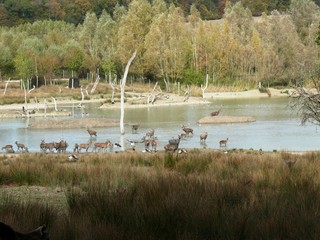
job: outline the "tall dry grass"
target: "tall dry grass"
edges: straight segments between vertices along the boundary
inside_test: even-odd
[[[287,153],[234,152],[229,154],[207,150],[196,149],[185,154],[170,154],[161,152],[154,154],[133,153],[81,154],[79,162],[69,162],[66,155],[36,154],[24,154],[17,157],[1,157],[0,162],[0,180],[1,184],[56,186],[63,188],[67,201],[67,216],[60,213],[54,205],[42,205],[39,201],[15,202],[7,195],[0,198],[1,221],[7,221],[19,225],[34,215],[36,223],[45,222],[51,230],[51,239],[231,239],[318,239],[320,234],[319,230],[320,206],[320,153],[295,154]],[[34,213],[25,209],[38,208]]]

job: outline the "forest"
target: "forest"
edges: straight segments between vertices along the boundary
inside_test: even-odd
[[[130,77],[138,81],[159,81],[167,85],[178,81],[184,84],[202,85],[207,75],[211,84],[241,85],[252,86],[260,82],[268,86],[275,86],[301,83],[317,76],[319,67],[318,53],[319,49],[318,43],[320,10],[317,4],[310,0],[292,0],[285,11],[274,10],[264,12],[257,18],[246,5],[249,1],[227,2],[224,8],[222,18],[217,20],[205,20],[196,4],[192,4],[187,14],[180,6],[168,3],[163,0],[155,0],[151,3],[146,0],[132,0],[127,6],[116,4],[112,13],[105,8],[99,15],[94,11],[85,11],[83,22],[78,24],[69,21],[52,19],[40,20],[9,27],[5,26],[0,27],[0,79],[29,79],[35,76],[41,76],[51,83],[55,79],[63,77],[65,73],[82,78],[94,79],[98,76],[109,81],[122,76],[126,63],[136,49],[137,55],[130,69]],[[0,8],[5,6],[16,1],[0,1]],[[47,1],[52,4],[58,1]],[[103,1],[93,1],[102,4]],[[19,1],[20,3],[33,1]],[[65,3],[73,1],[60,1]],[[87,1],[76,1],[82,3]]]
[[[103,11],[107,11],[111,15],[113,15],[114,9],[117,5],[128,7],[132,0],[122,0],[118,1],[114,0],[18,0],[0,0],[0,25],[5,26],[15,26],[27,22],[31,23],[38,20],[44,20],[48,19],[55,20],[62,20],[67,22],[76,24],[83,23],[86,12],[91,11],[95,13],[99,18]],[[197,7],[202,18],[206,20],[219,19],[223,16],[225,6],[227,2],[235,3],[240,0],[204,0],[200,1],[182,0],[164,0],[168,4],[173,4],[178,7],[180,7],[185,14],[186,15],[190,13],[190,7],[193,3]],[[286,11],[290,4],[290,0],[242,0],[243,5],[249,8],[254,16],[259,16],[264,12],[268,14],[273,10]],[[320,0],[313,1],[319,5]]]

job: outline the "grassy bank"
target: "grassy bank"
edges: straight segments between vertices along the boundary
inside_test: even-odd
[[[320,201],[320,153],[294,154],[284,153],[236,152],[226,154],[207,150],[194,150],[182,155],[160,153],[152,154],[134,153],[80,154],[77,162],[69,162],[66,155],[32,154],[5,156],[0,157],[0,181],[2,186],[6,186],[7,191],[2,191],[0,205],[0,221],[6,222],[23,231],[44,223],[48,225],[52,239],[205,239],[319,239]],[[9,189],[23,186],[39,186],[25,197]],[[44,195],[39,194],[44,187]]]

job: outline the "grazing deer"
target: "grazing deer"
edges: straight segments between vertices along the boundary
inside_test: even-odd
[[[16,150],[19,151],[23,151],[23,150],[27,151],[27,149],[25,145],[21,143],[17,143],[19,142],[17,140],[15,143],[18,149]]]
[[[95,136],[96,137],[97,136],[97,132],[94,130],[88,128],[90,127],[87,127],[87,132],[89,133],[90,137]]]
[[[220,140],[219,143],[220,147],[224,146],[225,147],[226,147],[228,140],[228,138],[224,140]]]
[[[13,146],[9,144],[7,146],[6,144],[3,148],[2,146],[2,150],[5,150],[6,153],[14,153]]]
[[[0,239],[3,240],[49,240],[49,234],[46,225],[43,225],[28,233],[23,233],[17,232],[14,230],[8,225],[4,223],[0,222]]]
[[[182,130],[188,135],[191,133],[193,136],[193,129],[191,128],[185,127],[183,124],[182,126]]]
[[[200,142],[205,142],[207,138],[208,134],[207,132],[203,132],[205,133],[201,133],[200,136]]]

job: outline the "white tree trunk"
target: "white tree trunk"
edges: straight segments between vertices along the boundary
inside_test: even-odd
[[[206,76],[206,82],[204,88],[201,83],[202,97],[205,98],[205,90],[207,89],[208,85],[208,73]]]
[[[11,78],[10,77],[6,83],[5,88],[3,94],[4,96],[6,93],[7,87],[9,83]]]
[[[120,125],[120,132],[121,134],[125,134],[124,125],[124,91],[127,77],[130,66],[136,55],[137,51],[136,49],[135,51],[129,60],[126,66],[125,70],[124,75],[120,82],[121,94],[120,106],[121,108]]]

